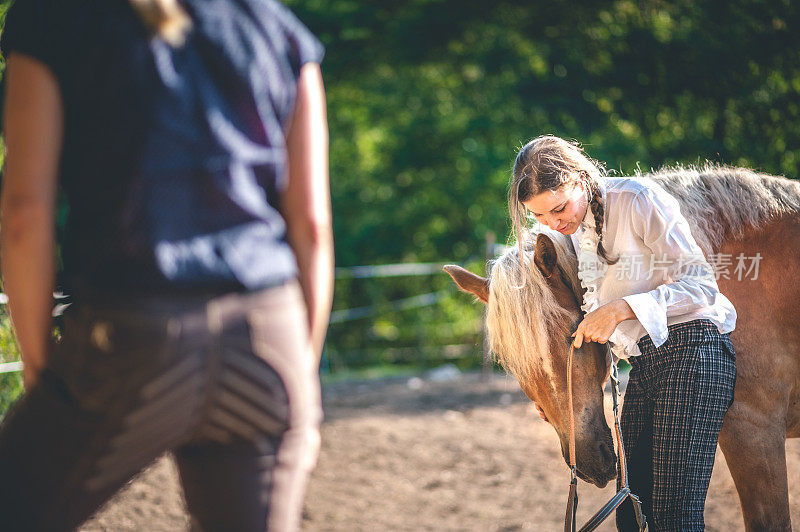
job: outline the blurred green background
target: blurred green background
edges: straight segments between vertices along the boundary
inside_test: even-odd
[[[454,261],[483,271],[486,233],[494,233],[501,244],[507,240],[506,187],[516,150],[533,137],[547,132],[581,141],[588,153],[621,175],[673,163],[724,162],[797,178],[800,150],[800,7],[787,1],[550,1],[546,2],[461,0],[354,1],[292,0],[287,3],[328,46],[323,67],[328,95],[337,265]],[[447,351],[464,365],[480,362],[480,306],[452,288],[449,297],[432,306],[331,325],[327,351],[334,368],[407,361],[425,365],[442,362],[446,345],[472,345],[472,349]],[[451,288],[446,275],[337,281],[334,309],[353,308]]]
[[[796,178],[800,152],[800,4],[788,1],[618,1],[352,0],[290,0],[285,3],[325,42],[327,52],[323,67],[328,97],[331,140],[331,172],[337,263],[339,267],[401,263],[460,263],[483,272],[487,233],[505,243],[509,229],[505,206],[506,186],[516,149],[535,135],[550,133],[581,141],[589,154],[620,175],[673,163],[723,162]],[[381,374],[403,368],[424,368],[451,361],[464,368],[481,364],[481,306],[456,291],[444,274],[357,279],[340,269],[334,310],[363,309],[364,317],[333,322],[327,339],[325,371],[339,376],[375,368]],[[428,293],[435,304],[409,303],[404,311],[392,303]],[[6,325],[0,329],[3,358],[14,359]],[[9,393],[7,377],[0,377],[0,393],[5,400]]]

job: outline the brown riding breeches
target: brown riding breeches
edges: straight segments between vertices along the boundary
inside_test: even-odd
[[[216,296],[154,297],[120,303],[86,303],[73,305],[65,314],[62,341],[54,348],[39,382],[16,404],[0,428],[0,514],[4,530],[70,530],[79,525],[142,468],[166,451],[174,451],[193,526],[203,530],[297,530],[306,483],[317,456],[321,415],[317,362],[309,347],[306,315],[299,287],[295,282],[259,292]]]

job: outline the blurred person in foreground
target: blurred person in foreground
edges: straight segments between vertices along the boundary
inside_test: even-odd
[[[306,483],[317,456],[321,410],[317,368],[331,304],[333,266],[325,101],[320,70],[323,46],[284,6],[269,0],[19,0],[10,8],[0,46],[7,61],[3,126],[7,150],[0,211],[3,280],[22,356],[27,391],[0,426],[0,513],[4,530],[64,530],[76,528],[136,473],[166,450],[174,451],[193,527],[205,530],[297,530]],[[61,342],[52,344],[51,311],[57,261],[54,222],[59,184],[69,210],[63,234],[59,239],[64,289],[74,301],[64,314]]]

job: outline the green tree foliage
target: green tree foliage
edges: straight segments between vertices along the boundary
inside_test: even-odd
[[[11,323],[7,313],[7,307],[0,307],[0,363],[15,361],[19,359],[18,349],[11,328]],[[2,418],[9,407],[23,391],[21,372],[0,374],[0,419]]]
[[[678,2],[620,0],[583,2],[556,0],[550,2],[461,0],[294,0],[286,2],[328,46],[323,68],[328,92],[337,263],[342,266],[403,261],[467,260],[481,257],[485,233],[492,230],[503,240],[508,232],[505,202],[506,184],[517,147],[538,134],[552,133],[581,141],[592,156],[607,163],[610,170],[624,174],[672,163],[723,162],[796,177],[800,153],[800,31],[800,7],[788,0],[765,2],[749,0]],[[397,342],[411,334],[430,342],[447,342],[448,320],[463,328],[480,313],[464,295],[435,311],[390,314],[381,319],[392,322]],[[413,282],[388,280],[338,283],[335,308],[355,307],[373,301],[437,285],[438,280]],[[375,322],[334,325],[328,343],[345,351],[376,340]]]
[[[285,3],[327,44],[327,55],[323,67],[328,94],[337,264],[341,266],[403,262],[456,261],[482,271],[486,233],[493,232],[501,243],[507,238],[506,185],[516,149],[535,135],[552,133],[581,141],[590,154],[621,174],[671,163],[725,162],[796,177],[800,155],[800,4],[786,0],[637,1],[617,0],[531,2],[527,0],[289,0]],[[453,293],[434,306],[380,313],[376,316],[332,325],[327,348],[334,367],[386,362],[436,363],[447,352],[440,344],[474,345],[472,360],[478,360],[480,307],[463,294]],[[448,277],[442,276],[337,280],[335,309],[375,306],[423,293],[453,290]],[[0,2],[1,18],[8,2]]]
[[[19,357],[17,346],[11,328],[11,323],[5,307],[0,307],[0,363],[16,361]],[[4,415],[10,406],[23,391],[21,373],[0,374],[0,420]],[[10,4],[10,0],[2,0],[0,4],[0,28],[3,27],[6,13]],[[0,137],[0,168],[3,167],[5,151],[4,145]],[[0,57],[0,78],[4,72],[5,64],[4,58]]]

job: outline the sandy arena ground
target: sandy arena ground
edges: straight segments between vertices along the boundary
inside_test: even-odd
[[[380,531],[467,530],[472,531],[561,530],[570,472],[561,458],[555,431],[538,416],[513,379],[497,374],[484,381],[474,373],[443,382],[403,378],[327,386],[324,395],[326,413],[321,454],[309,488],[304,513],[304,531]],[[174,465],[169,457],[163,457],[132,482],[80,530],[85,531],[113,530],[186,531],[187,519]],[[708,531],[744,530],[738,499],[722,453],[718,451],[705,514]],[[787,442],[792,520],[800,525],[800,439]],[[601,490],[580,482],[579,525],[614,494],[612,484]],[[615,530],[612,518],[598,530]]]

